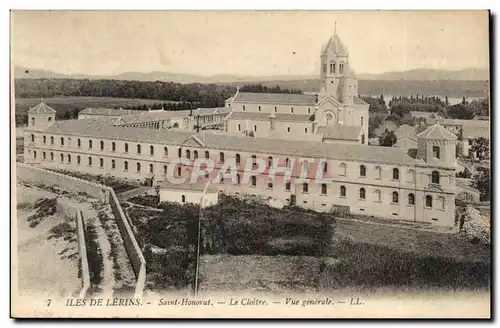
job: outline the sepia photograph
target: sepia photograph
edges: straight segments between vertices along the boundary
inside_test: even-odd
[[[384,319],[491,318],[492,254],[491,228],[490,11],[409,11],[251,10],[228,11],[11,10],[10,17],[11,205],[11,318],[275,318]]]

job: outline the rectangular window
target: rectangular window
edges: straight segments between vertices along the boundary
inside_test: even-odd
[[[303,192],[306,193],[308,192],[308,184],[307,183],[303,183]]]

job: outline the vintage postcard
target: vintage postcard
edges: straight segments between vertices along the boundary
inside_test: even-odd
[[[11,121],[12,133],[11,316],[18,318],[491,318],[490,149],[489,11],[11,11]]]

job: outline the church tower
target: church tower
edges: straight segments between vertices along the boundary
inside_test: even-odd
[[[321,70],[320,75],[322,82],[321,89],[324,96],[332,96],[340,102],[347,105],[353,105],[353,97],[357,95],[357,80],[354,73],[350,68],[348,59],[349,55],[347,47],[345,47],[337,33],[335,23],[335,28],[333,36],[331,36],[327,43],[321,48]]]

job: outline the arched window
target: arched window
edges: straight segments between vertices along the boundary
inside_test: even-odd
[[[112,152],[115,152],[116,150],[116,143],[114,142],[112,142]]]
[[[304,131],[305,131],[305,134],[307,134],[308,130],[306,127]]]
[[[166,175],[167,173],[167,165],[164,165],[163,168],[163,175]]]
[[[303,183],[303,192],[306,193],[308,192],[308,183]]]
[[[92,166],[92,157],[89,156],[88,159],[88,165],[91,166]]]
[[[415,197],[413,193],[409,193],[408,196],[408,204],[411,205],[415,205]]]
[[[287,127],[287,132],[290,132],[291,131],[290,127]]]
[[[365,177],[366,175],[366,167],[363,165],[361,165],[360,168],[360,175],[361,177]]]
[[[339,66],[339,73],[342,74],[343,74],[344,70],[344,65],[342,62]]]
[[[251,184],[252,186],[256,186],[256,176],[252,176],[251,179]]]
[[[376,166],[378,167],[375,167],[375,171],[376,177],[377,179],[381,179],[382,177],[382,170],[380,166]]]
[[[359,198],[361,199],[365,199],[366,197],[365,190],[364,188],[360,188],[359,193]]]
[[[340,189],[340,196],[342,197],[346,197],[346,190],[345,186],[341,186]]]
[[[104,141],[100,141],[100,150],[103,150],[104,148]]]
[[[193,153],[194,159],[197,159],[198,157],[198,152],[196,149]]]
[[[113,159],[111,162],[111,168],[114,169],[116,168],[116,161]]]
[[[205,151],[205,158],[208,159],[209,159],[209,151]]]
[[[52,146],[54,143],[54,137],[52,136],[50,137],[51,143]]]
[[[154,146],[152,145],[150,145],[150,155],[154,155]]]
[[[339,167],[339,174],[342,176],[346,176],[346,165],[345,163],[341,163]]]
[[[190,159],[191,155],[190,151],[188,148],[186,151],[186,158],[189,159]]]
[[[43,156],[43,160],[46,160],[46,152],[43,152],[42,154]]]
[[[241,159],[240,154],[236,154],[235,160],[237,165],[239,165],[241,161]]]
[[[185,203],[186,199],[185,195],[182,195],[181,199],[182,203]]]
[[[137,172],[140,172],[141,170],[141,165],[142,164],[138,163],[136,165]]]
[[[63,163],[64,161],[64,155],[62,154],[60,154],[60,162]]]
[[[399,180],[399,170],[398,168],[394,168],[393,171],[393,180]]]
[[[43,136],[43,144],[46,144],[46,136]]]
[[[295,108],[291,107],[291,113],[294,113],[294,109]]]
[[[139,143],[137,146],[137,154],[141,154],[141,146]]]
[[[124,152],[127,153],[128,153],[129,150],[128,143],[125,143],[124,146]]]
[[[168,147],[165,146],[163,150],[164,150],[164,155],[162,156],[167,157],[168,157]]]
[[[89,149],[92,149],[92,140],[90,140],[89,139],[88,144]]]
[[[52,151],[50,154],[50,160],[53,161],[54,159],[54,155]]]
[[[311,108],[308,108],[308,114],[312,113],[311,112]]]
[[[124,170],[127,171],[128,171],[128,161],[125,161],[124,164]]]
[[[219,156],[219,160],[220,162],[224,162],[224,153],[222,152],[220,152]]]
[[[274,107],[274,111],[276,114],[277,110],[277,106]]]
[[[288,168],[290,168],[290,164],[291,166],[289,158],[286,158],[285,162],[285,166]]]
[[[237,125],[238,131],[241,131],[241,125],[239,124]]]
[[[81,158],[80,155],[77,155],[77,163],[79,166],[81,162]]]
[[[31,120],[32,126],[35,126],[35,117],[32,117]]]
[[[273,157],[268,157],[268,166],[269,168],[273,167]]]
[[[246,110],[245,105],[242,106],[242,107],[243,112],[244,111]]]
[[[323,163],[323,173],[327,173],[328,171],[328,163],[329,162],[325,161]]]
[[[35,160],[37,155],[36,152],[37,151],[33,151],[33,157]],[[62,154],[61,155],[62,157]]]
[[[393,192],[392,195],[392,203],[398,203],[399,201],[399,196],[398,192]]]
[[[257,132],[257,127],[258,126],[254,125],[254,132]]]
[[[440,182],[440,173],[437,171],[433,171],[432,174],[431,180],[433,184],[439,184]]]
[[[178,157],[181,158],[182,156],[182,148],[178,148]]]
[[[241,181],[240,179],[240,175],[238,172],[236,176],[237,180],[237,184],[239,185]]]
[[[433,146],[433,157],[439,159],[440,159],[440,147],[438,146]]]
[[[291,187],[291,183],[290,181],[286,181],[285,185],[285,189],[286,191],[290,191]]]
[[[64,146],[64,137],[62,137],[61,136],[60,141],[61,146]],[[34,141],[34,137],[32,134],[33,138],[33,142]]]
[[[104,162],[103,158],[100,158],[100,167],[102,168],[104,166]]]
[[[362,137],[361,143],[364,144],[365,144],[365,134],[363,133],[361,137]]]
[[[152,173],[153,173],[154,168],[153,165],[154,164],[149,164],[149,172]]]
[[[374,192],[374,200],[375,202],[379,202],[380,204],[381,200],[381,191],[377,189]]]
[[[432,208],[432,196],[428,195],[426,197],[426,207]]]
[[[261,112],[261,106],[259,105],[258,107],[258,111]]]
[[[321,187],[321,193],[324,195],[328,194],[327,193],[327,186],[326,184],[322,184]]]
[[[177,170],[177,176],[180,177],[181,175],[181,167],[178,167]]]

